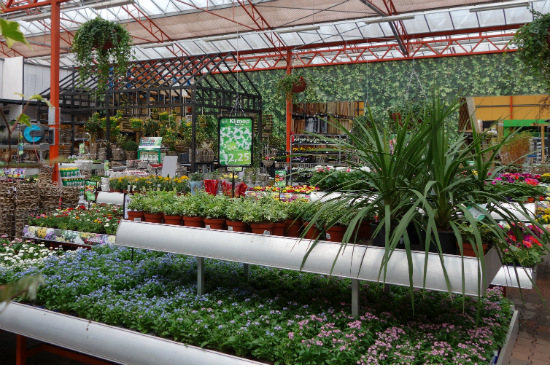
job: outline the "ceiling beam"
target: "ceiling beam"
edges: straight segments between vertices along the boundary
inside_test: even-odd
[[[389,21],[388,23],[401,50],[405,55],[408,55],[408,47],[405,40],[407,39],[406,35],[406,31],[402,21],[394,21],[396,22]],[[359,0],[364,4],[379,15],[384,16],[398,15],[393,4],[392,0],[383,0],[387,10],[385,12],[369,0]]]
[[[274,30],[269,24],[254,5],[251,0],[236,0],[247,14],[253,21],[257,27],[257,31]],[[286,46],[284,42],[277,33],[273,32],[264,33],[264,35],[281,55],[283,55],[283,50]]]

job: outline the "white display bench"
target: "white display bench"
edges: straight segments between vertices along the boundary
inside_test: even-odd
[[[123,220],[119,225],[116,236],[116,245],[127,247],[188,255],[197,257],[198,267],[197,291],[200,296],[205,290],[204,258],[215,259],[348,278],[352,280],[352,315],[359,315],[359,280],[404,286],[408,286],[412,280],[413,287],[475,296],[483,294],[502,266],[496,249],[490,250],[485,256],[485,268],[481,266],[480,261],[474,257],[462,257],[458,255],[443,255],[412,251],[410,261],[414,270],[410,280],[408,266],[409,261],[405,250],[395,249],[388,260],[385,256],[385,248],[352,244],[343,249],[340,243],[320,241],[311,249],[313,242],[309,240],[278,236],[261,235],[228,231],[128,221]],[[387,270],[385,276],[381,268],[387,260]],[[310,250],[307,260],[303,259]]]

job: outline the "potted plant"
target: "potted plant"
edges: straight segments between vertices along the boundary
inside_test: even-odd
[[[157,191],[148,191],[144,196],[144,204],[145,217],[145,221],[153,223],[162,223],[164,207],[165,207],[165,199],[161,192]]]
[[[549,47],[550,39],[549,33],[550,25],[550,13],[545,14],[532,10],[534,17],[533,21],[522,26],[515,33],[511,43],[518,47],[515,54],[524,66],[524,68],[546,84],[546,88],[550,90],[550,64],[548,61],[550,58],[550,51]]]
[[[228,231],[245,232],[250,232],[249,227],[247,223],[243,222],[243,217],[246,211],[246,207],[243,204],[244,198],[229,198],[226,209],[226,223]]]
[[[168,192],[166,198],[165,196],[165,201],[163,214],[164,223],[167,224],[178,225],[182,225],[182,209],[183,201],[180,196],[175,196],[172,192]]]
[[[93,113],[91,117],[87,120],[84,126],[84,130],[90,134],[92,144],[98,137],[99,132],[101,129],[101,121],[99,113],[95,112],[97,113]]]
[[[129,61],[132,56],[132,40],[128,31],[120,24],[97,17],[82,24],[75,33],[72,43],[72,50],[75,56],[75,61],[83,85],[88,78],[94,74],[97,69],[98,77],[97,93],[104,93],[107,89],[110,75],[115,81],[126,75]]]
[[[242,221],[249,224],[253,233],[260,234],[272,234],[273,221],[278,217],[274,213],[273,209],[274,205],[273,203],[274,199],[270,197],[256,198],[250,198],[246,197],[241,202],[243,206],[243,214]]]
[[[205,227],[209,229],[218,229],[222,230],[225,229],[226,215],[226,210],[228,202],[226,197],[223,195],[215,196],[208,194],[205,196],[203,196],[204,205],[203,212]]]
[[[129,202],[128,207],[128,220],[133,221],[142,221],[145,219],[144,214],[144,194],[136,193],[131,196],[130,204]]]
[[[301,215],[307,203],[306,201],[300,199],[296,199],[296,200],[285,202],[287,219],[285,221],[286,226],[285,229],[285,235],[289,237],[300,237],[301,230],[302,224],[302,220]]]
[[[181,201],[180,212],[183,218],[184,225],[190,227],[204,227],[203,213],[204,211],[204,202],[203,198],[207,195],[203,192],[199,192],[194,195],[180,196],[179,200]]]

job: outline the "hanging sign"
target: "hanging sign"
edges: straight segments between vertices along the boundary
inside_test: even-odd
[[[219,119],[219,163],[223,166],[250,166],[252,162],[253,119],[248,117],[223,117]]]

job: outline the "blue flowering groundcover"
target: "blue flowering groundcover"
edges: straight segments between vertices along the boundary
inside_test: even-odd
[[[0,267],[0,284],[7,283],[27,274],[41,272],[47,281],[40,289],[35,303],[92,320],[131,329],[206,348],[271,363],[298,364],[487,364],[505,338],[511,317],[511,304],[498,288],[489,290],[484,298],[453,296],[445,293],[416,290],[412,292],[406,287],[391,287],[388,293],[380,284],[362,283],[360,316],[354,319],[350,312],[350,280],[254,266],[250,267],[250,280],[245,282],[241,264],[206,259],[207,295],[196,297],[196,260],[192,257],[149,251],[135,250],[133,262],[131,249],[102,245],[89,250],[80,250],[50,257],[27,269]]]

